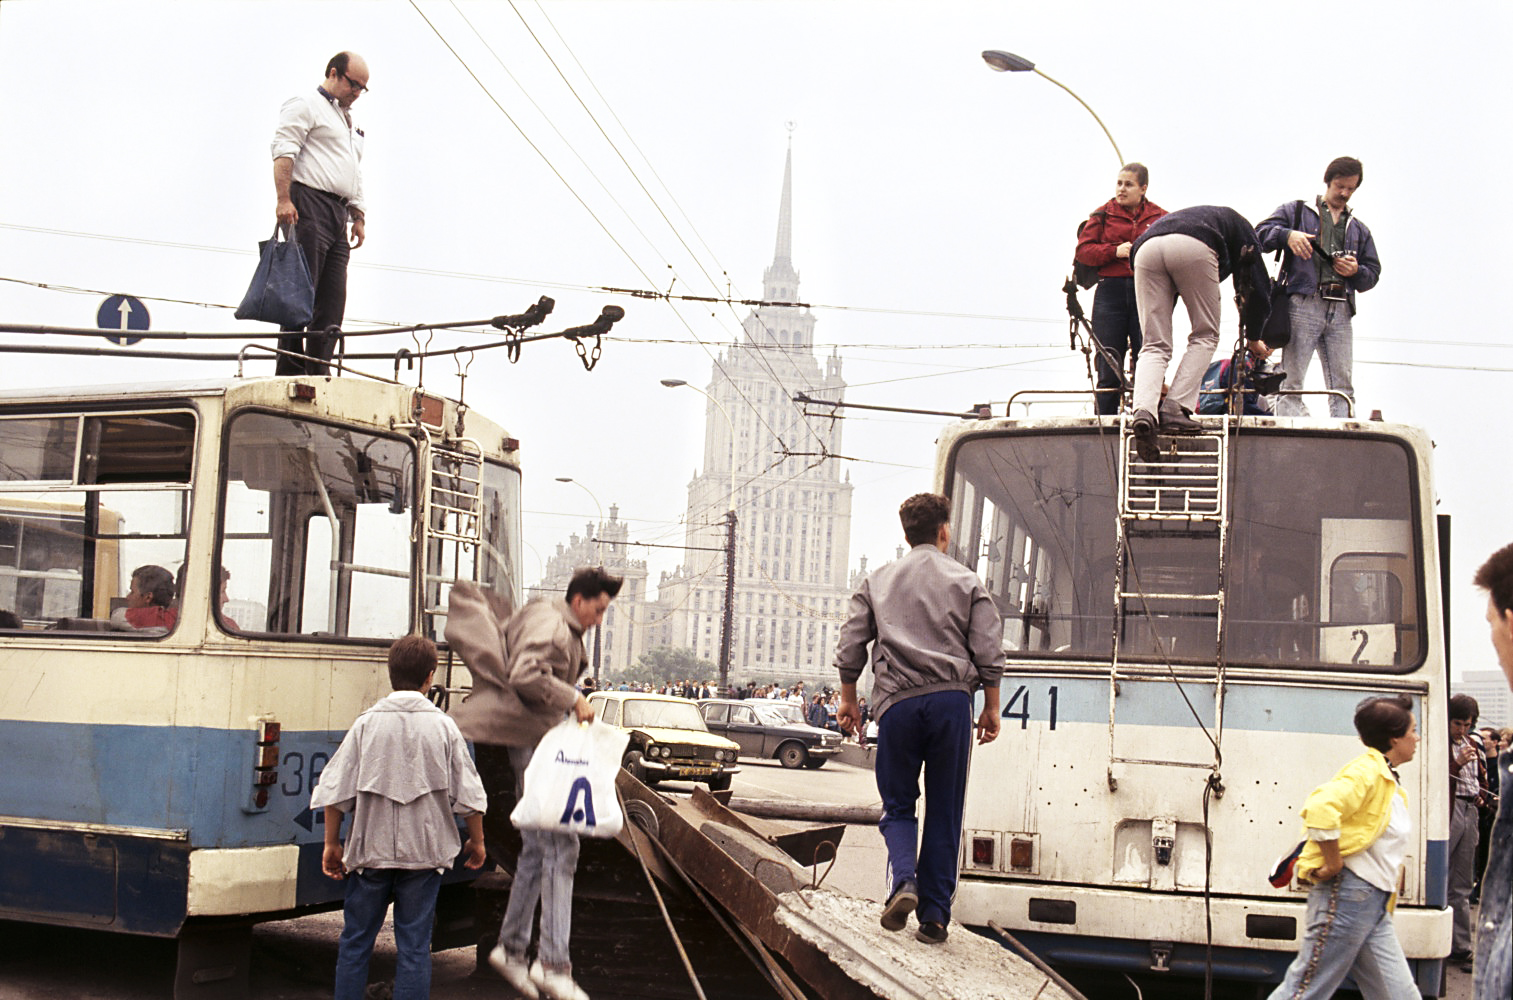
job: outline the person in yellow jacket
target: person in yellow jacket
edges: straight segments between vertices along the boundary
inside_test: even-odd
[[[1414,758],[1419,739],[1410,701],[1404,696],[1368,698],[1357,707],[1353,723],[1367,750],[1313,791],[1301,811],[1308,837],[1295,869],[1299,881],[1311,883],[1302,948],[1270,1000],[1302,1000],[1331,997],[1348,974],[1366,1000],[1420,1000],[1421,995],[1390,922],[1400,871],[1410,843],[1411,821],[1396,769]]]

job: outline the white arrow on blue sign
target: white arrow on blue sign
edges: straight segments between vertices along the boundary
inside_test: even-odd
[[[147,309],[141,301],[133,297],[124,295],[111,295],[105,299],[97,314],[97,327],[107,331],[145,331],[149,329],[150,317]],[[119,345],[128,346],[136,343],[143,338],[122,333],[104,333],[106,338]]]

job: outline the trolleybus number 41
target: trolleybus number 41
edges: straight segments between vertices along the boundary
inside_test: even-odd
[[[1031,714],[1030,694],[1026,685],[1021,684],[1008,699],[1001,713],[1003,719],[1019,719],[1022,729],[1027,729]],[[1056,730],[1058,690],[1057,686],[1053,685],[1048,688],[1048,728],[1052,731]]]

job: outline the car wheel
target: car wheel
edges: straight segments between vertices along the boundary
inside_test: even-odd
[[[808,758],[807,750],[800,743],[788,742],[779,747],[776,757],[784,768],[795,769],[804,765]]]
[[[804,762],[804,766],[809,769],[817,769],[823,766],[826,762],[826,758],[820,758],[810,757]]]
[[[642,763],[643,756],[640,751],[632,750],[627,753],[622,761],[622,766],[634,777],[643,783],[647,782],[646,770]]]
[[[712,775],[708,780],[708,784],[711,791],[723,791],[728,790],[731,786],[732,780],[732,776],[728,774]]]

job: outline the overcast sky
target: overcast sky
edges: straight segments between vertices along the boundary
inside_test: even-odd
[[[1030,388],[1085,385],[1082,356],[1069,353],[1060,293],[1078,220],[1111,196],[1118,160],[1098,125],[1067,93],[1034,74],[994,74],[978,56],[985,47],[1018,51],[1095,107],[1127,158],[1148,163],[1158,205],[1229,204],[1255,222],[1283,201],[1320,191],[1323,166],[1337,154],[1360,156],[1366,177],[1352,204],[1377,237],[1384,278],[1358,302],[1355,376],[1359,410],[1426,427],[1435,436],[1439,511],[1453,515],[1456,671],[1493,666],[1470,576],[1483,556],[1513,537],[1505,509],[1513,484],[1502,441],[1513,352],[1502,315],[1483,308],[1501,231],[1479,216],[1509,152],[1509,3],[1393,4],[682,2],[109,2],[2,0],[0,29],[0,320],[91,327],[104,290],[209,304],[150,302],[155,330],[250,330],[231,316],[274,218],[268,144],[281,102],[320,83],[327,58],[344,47],[366,56],[372,89],[353,108],[365,135],[369,243],[353,254],[347,326],[471,319],[521,311],[543,293],[559,302],[547,330],[586,322],[612,301],[628,311],[591,374],[560,341],[527,346],[518,365],[496,352],[475,356],[465,397],[523,441],[528,577],[563,537],[597,517],[587,493],[554,477],[573,476],[630,522],[636,541],[680,543],[687,482],[700,463],[704,398],[657,384],[662,377],[708,385],[712,353],[738,336],[744,308],[650,301],[593,290],[608,287],[756,297],[773,252],[783,161],[793,122],[794,254],[822,353],[840,346],[850,401],[954,410]],[[851,559],[892,557],[900,498],[931,486],[938,419],[859,415],[846,418],[843,469],[856,484]],[[231,375],[227,363],[28,360],[5,356],[5,384],[65,384]],[[427,386],[456,395],[456,365],[429,364]],[[654,582],[677,554],[647,549]]]

